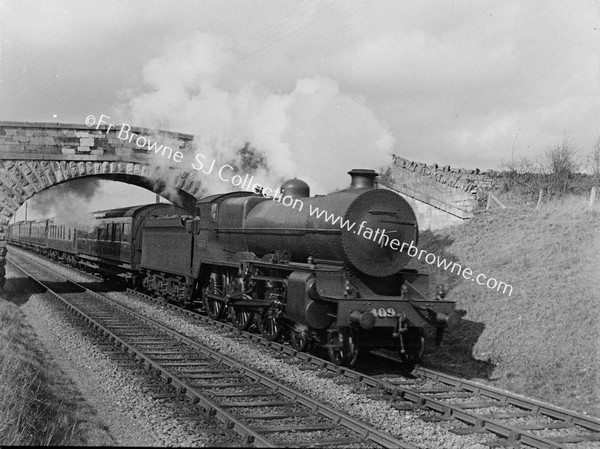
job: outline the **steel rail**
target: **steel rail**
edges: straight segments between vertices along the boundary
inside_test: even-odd
[[[27,252],[28,254],[32,254],[50,262],[55,263],[76,272],[81,275],[88,277],[98,282],[104,282],[104,278],[64,263],[60,261],[51,259],[48,258],[39,254],[35,254],[30,251],[24,247],[17,244],[11,243],[7,245],[11,247],[11,251],[16,252],[20,251],[23,252]]]
[[[88,294],[107,303],[140,322],[195,350],[208,357],[211,361],[225,365],[274,392],[283,395],[295,403],[299,404],[349,430],[358,433],[363,441],[376,443],[384,447],[414,449],[414,445],[400,440],[313,399],[302,393],[269,378],[265,375],[207,347],[147,317],[142,316],[134,311],[57,273],[53,270],[29,259],[28,262],[35,265],[57,277],[82,289]],[[149,357],[141,350],[123,340],[119,335],[101,324],[88,312],[81,307],[70,302],[35,276],[12,260],[10,262],[45,288],[57,298],[70,310],[83,317],[87,323],[101,332],[113,342],[142,361],[145,367],[159,372],[162,377],[175,386],[179,394],[184,394],[200,404],[227,427],[235,431],[249,443],[262,447],[276,447],[276,445],[255,431],[252,426],[246,425],[184,381]]]
[[[299,352],[287,345],[267,340],[259,334],[239,330],[231,324],[215,320],[137,291],[128,288],[127,292],[133,295],[184,314],[193,319],[217,328],[235,332],[249,340],[288,356],[297,358],[316,367],[361,383],[375,389],[385,390],[391,399],[401,398],[414,404],[416,408],[425,408],[439,413],[446,419],[456,419],[470,426],[473,433],[488,431],[505,439],[506,443],[515,442],[538,448],[561,448],[562,443],[545,438],[519,428],[488,417],[464,410],[460,406],[442,402],[434,397],[418,393],[414,391],[353,370],[349,368],[338,366],[329,361],[304,352]],[[594,432],[600,432],[600,420],[574,412],[511,393],[416,366],[414,374],[460,388],[467,392],[497,400],[499,406],[511,405],[530,412],[534,415],[546,416],[573,425],[578,425]]]
[[[228,428],[234,431],[244,439],[246,443],[253,444],[260,447],[277,447],[263,438],[251,429],[240,422],[216,404],[198,392],[192,387],[174,376],[148,357],[141,351],[126,342],[117,335],[95,320],[89,315],[78,307],[65,300],[62,296],[47,285],[44,281],[40,281],[36,276],[21,266],[11,259],[8,259],[12,264],[49,291],[54,296],[69,310],[81,316],[89,324],[101,332],[112,342],[123,348],[125,352],[135,355],[137,359],[142,359],[144,364],[148,368],[153,368],[156,372],[160,373],[161,377],[170,382],[178,389],[180,393],[184,393],[193,400],[199,403],[204,410],[210,410],[210,414],[219,420]],[[105,299],[96,293],[89,291],[84,292],[88,294]],[[54,276],[61,277],[67,282],[74,283],[63,276],[53,273]],[[48,268],[38,265],[44,269]]]
[[[600,420],[595,418],[564,409],[532,399],[522,397],[508,393],[496,388],[471,382],[446,374],[437,372],[427,368],[421,367],[416,367],[415,373],[432,380],[437,381],[480,395],[501,401],[506,401],[507,404],[532,412],[537,413],[558,420],[567,421],[571,423],[585,428],[594,432],[600,432]]]

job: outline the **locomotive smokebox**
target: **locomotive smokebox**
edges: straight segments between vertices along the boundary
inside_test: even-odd
[[[354,169],[348,172],[352,179],[350,189],[371,189],[375,187],[375,179],[379,174],[373,170],[365,169]]]

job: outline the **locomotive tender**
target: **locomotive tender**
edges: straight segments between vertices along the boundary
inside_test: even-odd
[[[403,242],[417,244],[418,232],[416,217],[410,206],[400,195],[388,190],[375,188],[374,181],[377,173],[371,170],[351,170],[352,183],[349,189],[322,196],[310,197],[309,185],[296,179],[285,182],[280,189],[282,197],[288,197],[287,205],[279,199],[257,193],[240,191],[208,196],[198,201],[193,216],[182,209],[165,205],[147,205],[134,212],[105,211],[93,233],[73,232],[73,254],[83,257],[87,264],[102,264],[102,258],[112,260],[112,271],[118,268],[139,287],[155,295],[192,308],[201,306],[211,318],[220,319],[227,316],[238,329],[245,330],[255,326],[270,341],[286,335],[294,348],[303,351],[313,344],[326,347],[331,361],[341,365],[354,365],[360,350],[385,348],[397,350],[401,359],[410,364],[419,361],[424,348],[423,327],[430,326],[437,328],[439,341],[454,311],[454,302],[443,299],[442,294],[430,300],[422,292],[428,292],[428,276],[404,268],[410,257],[397,249]],[[137,240],[129,236],[131,248],[123,250],[124,257],[108,254],[106,238],[118,247],[119,242],[111,223],[123,213],[131,215],[131,227],[137,229]],[[366,227],[381,231],[379,241],[366,238],[359,231]],[[97,248],[103,245],[105,254],[85,252],[96,241]],[[340,220],[324,220],[315,210],[324,211]],[[390,239],[397,239],[396,248],[389,244]],[[14,243],[14,229],[8,239]],[[288,207],[292,202],[303,207]]]

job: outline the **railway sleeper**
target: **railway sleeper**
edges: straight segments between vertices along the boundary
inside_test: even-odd
[[[253,430],[259,433],[268,433],[291,432],[304,432],[325,431],[335,429],[339,426],[332,424],[304,424],[306,425],[299,424],[301,425],[273,426],[265,426],[253,427]]]
[[[322,438],[318,440],[310,440],[299,442],[294,443],[296,447],[336,447],[348,445],[364,443],[362,439],[350,437],[346,438]],[[283,441],[282,444],[286,444]]]
[[[261,407],[290,407],[296,405],[292,402],[288,401],[257,401],[253,402],[235,402],[225,403],[219,404],[220,407],[227,408],[238,408]]]

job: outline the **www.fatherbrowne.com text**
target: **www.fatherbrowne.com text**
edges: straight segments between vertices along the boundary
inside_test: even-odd
[[[357,223],[346,220],[339,216],[309,205],[309,215],[321,219],[334,225],[338,224],[340,229],[352,232],[376,243],[381,246],[388,246],[392,249],[407,253],[411,257],[417,257],[418,260],[423,260],[430,265],[436,266],[452,273],[456,271],[456,275],[475,282],[480,285],[484,285],[488,288],[511,296],[513,289],[512,285],[506,283],[487,276],[482,273],[474,275],[472,269],[468,267],[463,269],[462,265],[455,262],[451,262],[425,250],[419,250],[414,244],[414,240],[409,243],[401,241],[397,239],[392,239],[385,233],[385,229],[378,229],[374,230],[367,226],[368,222],[364,221],[358,225],[358,229],[356,229]]]

